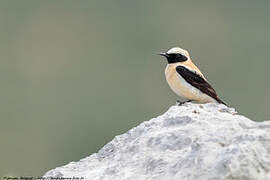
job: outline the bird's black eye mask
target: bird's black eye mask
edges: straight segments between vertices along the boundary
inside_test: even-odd
[[[187,57],[183,55],[178,53],[168,54],[166,52],[166,57],[169,64],[172,63],[183,62],[187,60],[189,59]]]

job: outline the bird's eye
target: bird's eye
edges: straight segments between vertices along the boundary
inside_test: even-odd
[[[187,60],[188,58],[185,56],[179,53],[175,54],[177,53],[173,54],[169,54],[168,60],[173,63],[178,62],[182,62]]]
[[[177,59],[182,57],[182,55],[180,54],[170,54],[170,57],[173,59]]]
[[[178,54],[170,54],[170,58],[172,59],[176,59],[177,55]]]

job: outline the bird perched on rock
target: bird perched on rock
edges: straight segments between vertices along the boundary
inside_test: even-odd
[[[174,47],[165,53],[160,53],[160,55],[166,57],[168,63],[166,67],[165,72],[166,79],[171,89],[179,96],[187,100],[187,101],[183,102],[179,102],[180,105],[186,102],[195,101],[193,102],[204,103],[212,102],[226,104],[217,96],[216,92],[212,87],[207,81],[204,76],[198,68],[192,61],[188,52],[185,50],[178,47]]]

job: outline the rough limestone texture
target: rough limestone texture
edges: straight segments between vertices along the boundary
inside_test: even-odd
[[[158,117],[142,123],[124,134],[117,136],[97,153],[91,155],[77,162],[72,162],[64,166],[51,170],[44,175],[46,177],[62,178],[71,177],[83,177],[90,180],[218,180],[222,179],[231,180],[270,180],[270,121],[260,122],[255,122],[243,116],[237,114],[235,110],[220,104],[199,104],[187,103],[181,106],[173,106],[165,113]]]

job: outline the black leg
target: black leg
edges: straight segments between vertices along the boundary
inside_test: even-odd
[[[192,100],[189,100],[181,102],[180,100],[177,100],[177,105],[180,106],[188,102],[192,102]]]

